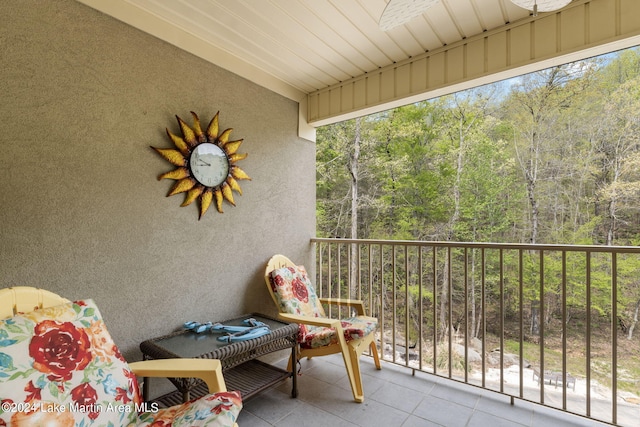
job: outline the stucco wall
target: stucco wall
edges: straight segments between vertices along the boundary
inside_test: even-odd
[[[309,240],[315,232],[315,145],[297,137],[297,104],[291,101],[72,0],[11,0],[0,2],[2,61],[0,157],[0,288],[16,285],[43,287],[71,299],[93,298],[101,309],[113,337],[127,359],[139,359],[138,342],[179,328],[184,320],[217,320],[252,311],[275,312],[261,276],[266,262],[273,253],[285,253],[301,263],[309,264],[312,256]],[[232,138],[245,138],[240,150],[250,156],[237,164],[254,179],[240,182],[244,194],[236,197],[237,208],[225,203],[223,215],[213,208],[198,222],[197,204],[181,208],[182,195],[165,197],[174,181],[156,181],[158,175],[174,168],[150,149],[150,145],[171,148],[164,127],[179,135],[175,114],[191,123],[190,111],[196,112],[205,126],[219,109],[221,128],[233,128]]]

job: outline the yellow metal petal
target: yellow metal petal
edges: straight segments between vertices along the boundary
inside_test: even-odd
[[[214,194],[216,201],[216,206],[219,213],[223,213],[222,207],[223,201],[223,196],[219,186],[215,190]]]
[[[199,219],[201,219],[207,211],[211,204],[212,200],[212,191],[209,187],[202,195],[200,199],[200,212]]]
[[[192,116],[194,120],[194,132],[197,138],[198,142],[205,142],[206,138],[201,128],[199,118],[195,112],[191,111]]]
[[[228,155],[234,154],[243,141],[243,139],[239,139],[241,140],[231,141],[227,142],[223,147],[225,151]]]
[[[194,178],[189,177],[176,182],[175,184],[167,196],[170,196],[184,192],[189,190],[195,186],[197,182]]]
[[[186,166],[186,160],[184,156],[180,151],[173,149],[164,149],[153,147],[152,148],[166,160],[175,165],[176,166]]]
[[[251,179],[243,170],[238,167],[234,165],[231,170],[231,176],[236,179],[239,180],[251,180]]]
[[[230,128],[222,132],[218,138],[218,145],[223,146],[228,142],[229,138],[230,135],[233,130],[234,129]]]
[[[206,133],[206,135],[209,141],[213,142],[217,138],[219,130],[218,119],[219,121],[219,112],[217,112],[209,124]]]
[[[187,177],[190,176],[189,170],[187,168],[183,167],[179,167],[179,168],[173,170],[169,172],[167,172],[158,176],[158,180],[164,179],[168,179],[179,180]]]
[[[220,186],[223,195],[226,200],[235,207],[235,204],[231,187],[225,182]]]
[[[242,195],[242,191],[240,186],[238,182],[231,176],[228,176],[226,180],[227,184],[228,183],[232,190],[236,191],[237,192],[241,195]]]
[[[183,138],[187,144],[191,147],[195,146],[197,141],[195,135],[194,131],[178,116],[176,114],[176,117],[179,123],[183,136]]]
[[[187,144],[182,138],[177,136],[170,132],[168,128],[167,127],[166,131],[169,137],[174,144],[183,155],[185,155],[189,154],[189,149]]]
[[[238,153],[236,153],[229,156],[229,160],[233,163],[237,161],[245,159],[247,157],[248,153],[244,153],[240,154]]]
[[[181,205],[182,207],[187,206],[189,205],[201,195],[204,190],[204,186],[200,185],[198,185],[193,188],[187,192],[185,199]]]

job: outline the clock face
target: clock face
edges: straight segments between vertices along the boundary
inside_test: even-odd
[[[195,147],[190,156],[190,167],[194,178],[203,185],[209,187],[216,187],[223,183],[227,178],[229,174],[229,160],[225,151],[215,144],[211,143],[201,143]]]

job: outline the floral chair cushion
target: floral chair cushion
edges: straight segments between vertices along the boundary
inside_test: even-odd
[[[300,331],[298,341],[303,348],[315,348],[337,343],[337,335],[334,328],[319,327],[310,325],[300,325]],[[341,319],[341,324],[347,342],[354,339],[358,339],[364,337],[376,329],[378,322],[376,318],[365,316],[358,316],[344,319]]]
[[[108,333],[98,309],[92,300],[83,300],[22,314],[0,321],[0,426],[63,426],[67,427],[96,426],[125,426],[148,425],[155,421],[157,426],[171,425],[170,415],[175,416],[173,426],[233,425],[241,406],[239,393],[231,393],[206,396],[194,402],[165,410],[156,410],[154,405],[142,406],[137,380]],[[205,413],[213,413],[219,416],[204,419]],[[145,409],[151,409],[151,413],[139,413]],[[234,410],[229,413],[226,409],[233,406]]]
[[[242,404],[240,392],[236,391],[222,392],[204,396],[200,398],[183,404],[148,412],[140,413],[138,426],[162,427],[177,426],[234,426]]]
[[[278,301],[280,310],[287,313],[308,316],[326,318],[326,315],[313,286],[303,265],[295,267],[285,267],[272,271],[270,275],[270,282],[274,293]]]
[[[304,266],[285,267],[271,271],[270,283],[279,305],[281,312],[316,317],[327,318],[325,312],[315,292]],[[298,337],[298,341],[303,348],[314,348],[336,343],[337,338],[335,329],[331,328],[300,324]],[[347,341],[364,337],[377,328],[378,322],[376,318],[365,316],[358,316],[340,320]]]

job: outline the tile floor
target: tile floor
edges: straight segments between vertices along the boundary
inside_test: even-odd
[[[238,421],[239,427],[292,426],[319,427],[366,426],[370,427],[387,426],[445,426],[449,427],[468,426],[489,426],[493,427],[510,426],[546,427],[553,426],[604,426],[608,425],[516,399],[514,405],[510,405],[509,397],[420,372],[413,375],[410,369],[383,362],[380,372],[375,369],[372,359],[368,357],[361,358],[365,396],[365,402],[358,404],[353,401],[345,369],[340,355],[333,355],[303,361],[298,383],[299,395],[296,399],[291,398],[291,379],[245,402]],[[640,416],[627,425],[637,425]],[[277,363],[284,367],[286,360]]]

